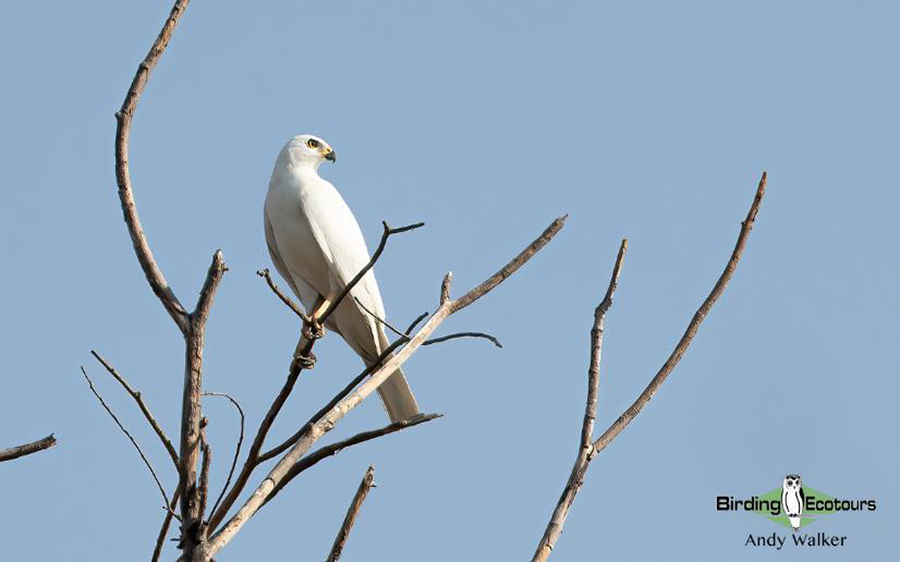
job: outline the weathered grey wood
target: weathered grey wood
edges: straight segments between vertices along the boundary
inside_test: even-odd
[[[53,446],[57,443],[56,437],[52,434],[44,438],[30,443],[0,450],[0,462],[8,461],[44,450]]]
[[[374,483],[374,469],[371,465],[367,470],[356,492],[327,559],[326,562],[337,562],[342,553],[350,532],[361,507]]]

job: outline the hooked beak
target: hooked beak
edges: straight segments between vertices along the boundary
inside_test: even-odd
[[[333,163],[335,163],[337,159],[336,154],[334,150],[329,148],[327,152],[325,154],[325,159],[332,162]]]

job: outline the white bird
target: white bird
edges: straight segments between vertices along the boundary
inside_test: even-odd
[[[357,220],[335,187],[318,175],[318,168],[325,160],[336,162],[336,154],[326,141],[311,135],[299,135],[290,140],[281,151],[276,161],[269,185],[264,207],[265,236],[272,261],[280,275],[284,278],[312,318],[316,321],[343,289],[371,259]],[[356,298],[366,309],[386,320],[383,303],[373,271],[369,270],[326,321],[325,327],[339,334],[367,365],[371,365],[389,343],[382,325],[356,303]],[[397,369],[378,389],[392,423],[419,413],[417,403],[401,370]]]

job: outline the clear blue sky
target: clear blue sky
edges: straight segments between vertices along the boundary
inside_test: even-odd
[[[270,265],[262,234],[262,204],[274,157],[287,138],[306,131],[327,138],[341,158],[322,173],[339,187],[374,246],[382,218],[396,225],[425,220],[426,228],[394,240],[376,270],[390,318],[402,324],[436,305],[441,275],[452,269],[457,294],[483,279],[563,212],[571,215],[560,236],[517,275],[442,329],[490,331],[503,341],[502,351],[476,339],[423,349],[406,368],[423,410],[445,414],[437,421],[345,452],[311,470],[262,511],[220,555],[218,560],[323,559],[366,466],[376,465],[376,482],[346,549],[344,560],[523,560],[531,555],[571,467],[583,412],[590,324],[621,238],[631,241],[617,298],[607,320],[598,430],[627,408],[664,360],[724,265],[763,168],[770,173],[769,191],[737,275],[676,371],[636,421],[594,462],[555,553],[555,560],[733,559],[886,560],[895,555],[898,453],[897,280],[898,9],[890,2],[566,2],[262,2],[251,4],[197,1],[189,7],[138,108],[132,141],[132,170],[139,210],[160,264],[183,303],[193,303],[214,249],[222,248],[230,268],[210,318],[205,383],[242,401],[252,431],[283,381],[299,327],[254,272]],[[176,476],[132,403],[88,355],[97,348],[139,388],[171,436],[177,434],[182,378],[181,337],[146,285],[122,223],[113,174],[113,113],[170,7],[168,2],[9,3],[0,42],[0,161],[4,196],[0,212],[2,389],[0,448],[57,433],[56,449],[0,466],[1,533],[8,560],[148,560],[163,515],[157,490],[130,445],[91,396],[77,368],[84,364],[172,488]],[[849,537],[844,548],[773,552],[743,546],[747,535],[784,531],[754,514],[715,512],[715,496],[764,493],[795,471],[808,485],[837,497],[877,499],[876,513],[825,518],[809,529]],[[286,436],[361,367],[342,341],[331,336],[318,345],[319,366],[303,378],[272,437]],[[222,485],[236,430],[235,416],[226,404],[210,402],[214,485]],[[330,440],[385,424],[382,408],[372,399],[344,420]]]

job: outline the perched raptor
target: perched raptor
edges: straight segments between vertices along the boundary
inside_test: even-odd
[[[343,289],[371,259],[357,220],[335,187],[318,175],[318,168],[325,160],[336,162],[336,154],[326,141],[311,135],[300,135],[290,140],[278,155],[270,181],[264,207],[264,225],[266,239],[271,258],[277,270],[290,286],[312,318],[317,320]],[[385,310],[373,271],[369,270],[326,321],[325,327],[339,334],[367,365],[371,364],[388,344],[383,328],[357,301],[381,319],[385,319]],[[398,421],[419,413],[417,403],[402,372],[399,368],[378,389],[391,421]]]

